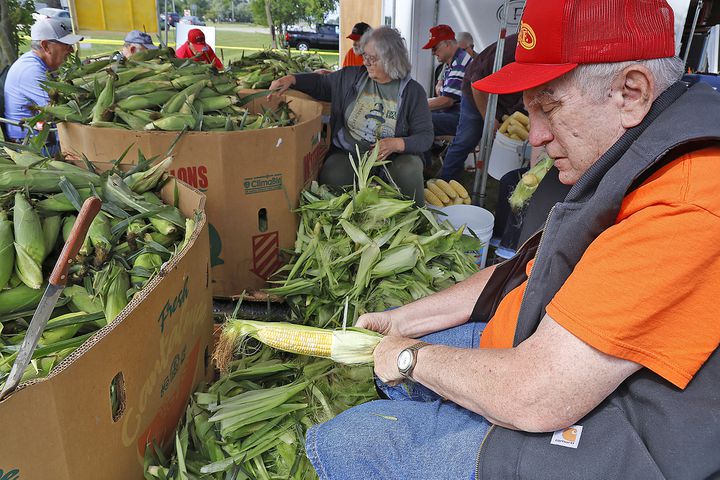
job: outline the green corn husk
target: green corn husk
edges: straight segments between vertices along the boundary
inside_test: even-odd
[[[165,219],[154,216],[150,216],[149,221],[158,232],[164,235],[169,236],[173,235],[178,230],[173,223]],[[147,203],[162,206],[163,204],[162,200],[152,192],[146,192],[141,194]]]
[[[528,203],[542,180],[553,166],[554,160],[546,154],[538,162],[538,163],[522,176],[521,179],[513,191],[509,199],[509,203],[512,209],[517,212],[523,209]]]
[[[158,253],[146,252],[138,255],[133,262],[133,269],[131,272],[130,281],[134,286],[142,288],[148,281],[159,269],[163,262],[162,258]]]
[[[137,116],[130,112],[124,110],[117,105],[114,110],[115,115],[121,120],[127,124],[131,129],[136,130],[142,130],[147,122],[143,119]]]
[[[0,291],[7,286],[10,279],[13,273],[15,258],[13,227],[13,223],[7,217],[7,212],[0,210]]]
[[[107,324],[110,324],[119,314],[129,302],[127,292],[130,288],[130,281],[127,271],[114,260],[108,263],[104,269],[96,274],[93,287],[95,291],[99,292],[103,307]]]
[[[19,166],[0,165],[0,192],[5,192],[25,188],[32,193],[60,193],[61,191],[59,184],[60,177],[57,171],[35,168],[26,168]],[[79,174],[69,171],[61,173],[77,189],[88,188],[89,185],[100,186],[101,180],[99,176],[95,175],[94,178],[86,174]]]
[[[0,314],[3,315],[16,312],[20,312],[35,308],[42,297],[44,290],[31,288],[23,284],[21,284],[15,287],[0,291]]]
[[[70,300],[69,303],[70,308],[76,311],[80,311],[90,313],[97,313],[103,311],[102,303],[99,298],[92,295],[83,287],[78,285],[67,286],[63,291],[63,295]]]
[[[53,251],[56,244],[62,228],[63,218],[59,216],[50,216],[42,219],[43,238],[46,252],[45,257]]]
[[[107,259],[112,248],[112,232],[110,222],[108,216],[103,212],[99,212],[92,222],[88,230],[87,235],[95,253],[95,266],[103,265]]]
[[[170,114],[145,125],[144,130],[151,130],[178,131],[187,129],[194,130],[196,123],[196,119],[193,115],[187,114],[178,114]]]
[[[70,320],[79,319],[87,316],[87,313],[82,311],[69,313],[52,318],[48,322],[46,328],[41,337],[40,344],[46,345],[55,343],[72,338],[75,335],[82,325],[82,323],[78,323],[62,327],[53,328],[54,324],[62,322],[66,322]]]
[[[117,102],[116,106],[125,111],[132,112],[136,110],[151,108],[156,107],[165,103],[176,94],[172,91],[168,90],[169,91],[159,91],[141,95],[132,95]]]
[[[169,205],[163,205],[151,203],[141,196],[134,193],[130,189],[118,175],[115,174],[108,177],[104,189],[107,199],[141,213],[150,213],[156,211],[159,206],[163,208],[156,216],[172,223],[177,226],[182,228],[185,223],[185,219],[177,208]]]
[[[112,104],[114,103],[115,81],[112,77],[108,77],[105,85],[93,108],[92,113],[91,125],[100,122],[109,120],[110,118],[107,112]]]
[[[72,228],[77,218],[75,215],[70,215],[64,218],[62,228],[63,241],[66,242],[68,241]],[[81,246],[79,250],[79,255],[83,257],[87,257],[92,254],[93,248],[90,240],[90,236],[86,235]]]
[[[183,250],[184,248],[189,242],[193,234],[196,227],[196,223],[195,219],[191,218],[186,218],[185,232],[184,237],[182,242],[180,245],[179,250]]]
[[[77,212],[76,208],[64,193],[58,193],[49,196],[37,202],[36,206],[39,212],[47,216],[54,215],[58,213],[73,212]],[[83,201],[92,196],[92,190],[85,188],[81,189],[77,189],[81,199]]]
[[[13,210],[13,219],[16,259],[15,270],[21,280],[28,286],[35,289],[39,289],[44,281],[41,266],[44,259],[47,254],[40,217],[27,200],[23,193],[19,192],[15,196],[15,202]]]
[[[130,188],[135,193],[143,194],[156,189],[159,183],[164,177],[167,171],[170,167],[174,157],[167,157],[149,169],[144,171],[134,173],[125,177],[123,180]]]

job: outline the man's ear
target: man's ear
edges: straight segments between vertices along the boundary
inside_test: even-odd
[[[622,100],[620,111],[622,124],[625,129],[629,129],[636,126],[641,123],[649,111],[656,96],[656,87],[653,74],[643,65],[636,64],[628,67],[619,75],[615,83],[614,90],[622,95]]]

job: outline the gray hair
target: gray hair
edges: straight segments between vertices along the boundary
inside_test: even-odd
[[[463,48],[471,47],[474,47],[474,41],[472,35],[468,32],[461,32],[456,35],[456,41],[459,43],[463,43],[467,46]]]
[[[35,50],[38,51],[42,50],[42,47],[41,40],[31,40],[30,46],[31,50]]]
[[[684,62],[677,57],[668,57],[665,58],[609,63],[585,64],[580,65],[563,77],[564,81],[572,82],[576,86],[593,101],[600,102],[607,98],[612,82],[627,67],[638,64],[644,66],[652,73],[655,83],[655,95],[658,96],[681,78],[684,72]]]
[[[387,26],[383,26],[376,29],[366,32],[360,40],[360,48],[364,53],[365,47],[368,43],[373,42],[378,56],[378,61],[387,74],[394,80],[403,79],[408,75],[411,69],[411,65],[407,48],[403,38],[398,30]]]

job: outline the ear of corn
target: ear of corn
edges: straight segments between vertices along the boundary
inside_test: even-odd
[[[130,280],[133,285],[138,286],[144,285],[158,270],[163,263],[162,257],[159,254],[151,252],[145,252],[136,256],[133,262],[133,268],[131,272]]]
[[[117,106],[126,111],[131,111],[155,107],[164,104],[176,94],[172,91],[157,91],[155,92],[149,93],[142,95],[132,95],[117,102]]]
[[[23,193],[19,192],[15,194],[15,204],[13,210],[13,219],[16,260],[16,271],[23,283],[32,288],[39,289],[43,282],[41,265],[47,253],[41,221],[39,216],[32,207]]]
[[[444,205],[442,201],[428,188],[424,188],[424,197],[426,202],[434,206],[443,207]]]
[[[15,259],[13,228],[13,223],[8,219],[6,211],[0,211],[0,292],[7,285],[13,272]]]
[[[539,184],[553,165],[554,160],[545,154],[539,162],[523,175],[509,198],[509,203],[512,209],[516,211],[522,210],[527,204],[537,188]]]
[[[107,112],[114,101],[114,78],[109,77],[92,111],[92,115],[91,124],[103,121],[108,120]]]
[[[443,189],[440,188],[437,184],[437,180],[433,183],[427,183],[427,189],[439,199],[442,204],[446,204],[450,203],[450,198]]]
[[[453,188],[461,198],[466,199],[464,198],[469,198],[469,195],[467,191],[463,186],[462,184],[455,180],[450,180],[452,181],[448,182],[449,186]]]
[[[382,339],[382,335],[368,330],[356,328],[349,328],[345,330],[330,330],[281,322],[264,322],[235,319],[230,319],[226,323],[221,337],[221,341],[217,348],[215,359],[219,367],[227,366],[227,360],[243,338],[250,336],[269,346],[284,351],[301,355],[329,358],[339,363],[350,364],[372,363],[374,348]]]
[[[115,319],[128,303],[127,292],[130,287],[130,281],[127,271],[115,261],[111,260],[102,271],[96,274],[94,281],[93,288],[96,292],[99,292],[107,325]]]
[[[62,217],[58,215],[59,216],[51,216],[43,218],[42,220],[43,238],[45,246],[45,257],[54,250],[55,244],[57,243],[63,221]]]
[[[0,314],[7,314],[22,311],[30,310],[37,306],[43,294],[43,290],[31,288],[22,283],[14,287],[0,291]]]
[[[437,179],[434,185],[438,187],[446,194],[449,199],[453,200],[457,198],[458,194],[446,181],[441,179]]]
[[[104,212],[99,212],[93,220],[88,230],[87,235],[93,247],[95,254],[95,266],[103,265],[108,258],[112,245],[112,233],[109,218]]]
[[[39,212],[45,215],[52,215],[58,213],[73,212],[77,211],[75,207],[64,193],[58,193],[49,196],[39,201],[36,205]],[[90,189],[82,188],[84,189],[77,189],[81,199],[83,201],[90,197],[92,193]]]

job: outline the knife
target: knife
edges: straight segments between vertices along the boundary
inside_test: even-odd
[[[67,240],[50,276],[48,285],[34,313],[19,351],[10,373],[0,395],[0,401],[14,390],[20,382],[24,372],[31,360],[35,349],[53,311],[60,295],[66,284],[68,271],[84,240],[91,223],[99,211],[102,203],[98,197],[90,197],[84,202]]]

